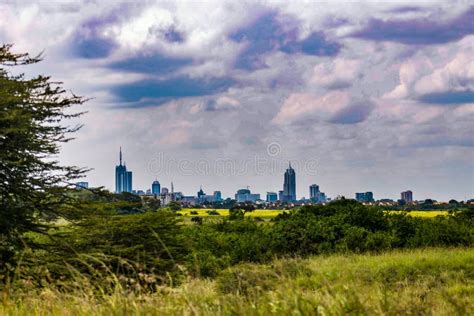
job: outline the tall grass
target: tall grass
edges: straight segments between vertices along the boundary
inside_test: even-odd
[[[378,255],[337,255],[313,257],[308,259],[290,258],[276,260],[264,265],[242,264],[223,271],[214,280],[189,278],[178,286],[158,286],[153,291],[143,288],[129,289],[117,284],[113,291],[97,291],[79,277],[75,288],[66,290],[56,287],[29,288],[27,284],[22,287],[1,293],[0,315],[280,315],[284,314],[299,315],[339,315],[343,314],[364,315],[399,315],[403,314],[418,315],[472,315],[474,311],[474,249],[452,249],[432,249],[390,252]]]

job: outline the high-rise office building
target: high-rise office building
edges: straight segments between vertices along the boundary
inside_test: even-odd
[[[317,199],[318,195],[319,191],[320,193],[319,186],[316,184],[311,184],[309,188],[310,195],[310,199],[315,201]]]
[[[407,203],[412,203],[413,201],[413,195],[412,191],[408,190],[408,191],[401,192],[401,200],[405,201]]]
[[[116,166],[115,171],[115,191],[116,193],[127,192],[132,192],[132,172],[127,170],[125,163],[123,165],[122,162],[122,152],[120,147],[119,158],[119,165]]]
[[[289,163],[289,166],[284,175],[283,196],[283,201],[288,202],[296,201],[296,177],[294,169],[291,167],[291,163]]]
[[[221,191],[214,191],[213,197],[214,195],[214,200],[215,202],[219,202],[222,201],[222,196]]]
[[[285,191],[281,190],[279,191],[278,192],[278,200],[282,202],[284,199],[284,192]]]
[[[276,202],[278,200],[278,196],[277,193],[273,192],[267,192],[266,199],[267,202]]]
[[[366,192],[364,193],[356,193],[355,196],[356,200],[360,202],[367,203],[374,202],[373,193],[371,192]]]
[[[152,184],[151,193],[155,195],[159,195],[161,192],[161,186],[159,181],[155,180]]]
[[[250,190],[248,189],[239,189],[235,195],[235,199],[237,203],[246,202],[255,202],[258,200],[260,200],[260,194],[252,194]]]

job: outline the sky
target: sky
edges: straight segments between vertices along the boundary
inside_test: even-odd
[[[308,197],[310,184],[316,183],[326,195],[353,197],[355,192],[373,191],[376,199],[386,198],[399,199],[401,191],[412,190],[416,199],[433,198],[439,200],[474,198],[474,2],[470,1],[285,1],[129,1],[8,1],[0,1],[0,43],[13,43],[15,52],[43,53],[43,62],[14,71],[24,71],[27,77],[43,74],[61,82],[68,91],[91,99],[77,111],[88,111],[78,120],[84,126],[70,143],[63,145],[58,159],[65,164],[92,168],[85,179],[92,185],[114,189],[114,171],[120,146],[127,168],[133,172],[133,188],[147,190],[156,178],[166,188],[173,182],[175,190],[191,196],[201,188],[209,194],[218,189],[226,197],[247,186],[255,193],[282,190],[284,171],[290,161],[297,175],[297,197]]]

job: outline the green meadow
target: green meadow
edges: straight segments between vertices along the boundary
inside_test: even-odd
[[[472,315],[474,311],[474,248],[433,248],[429,249],[387,252],[380,254],[355,254],[319,256],[304,259],[298,258],[275,259],[267,264],[240,264],[224,270],[214,279],[188,277],[185,281],[177,286],[161,286],[151,292],[138,288],[133,291],[117,286],[114,293],[98,292],[86,283],[78,283],[76,290],[68,292],[49,287],[7,291],[2,292],[1,315],[154,315],[390,315]]]

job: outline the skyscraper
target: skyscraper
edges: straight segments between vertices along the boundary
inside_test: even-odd
[[[221,191],[214,191],[213,198],[214,196],[214,201],[217,202],[223,201],[222,200],[222,195]]]
[[[413,195],[412,191],[408,190],[408,191],[401,192],[401,200],[405,201],[407,203],[412,203],[413,201]]]
[[[116,166],[115,171],[115,191],[116,193],[127,192],[131,192],[132,190],[132,173],[131,171],[127,171],[126,165],[122,163],[122,153],[121,148],[120,146],[119,159],[119,165]]]
[[[151,193],[155,195],[159,195],[161,191],[161,189],[160,182],[156,180],[152,183]]]
[[[318,193],[320,192],[319,187],[317,184],[313,184],[309,186],[310,194],[310,199],[316,201],[318,197]]]
[[[291,163],[289,163],[289,166],[284,175],[283,196],[283,201],[288,202],[296,201],[296,177],[294,169],[291,167]]]

